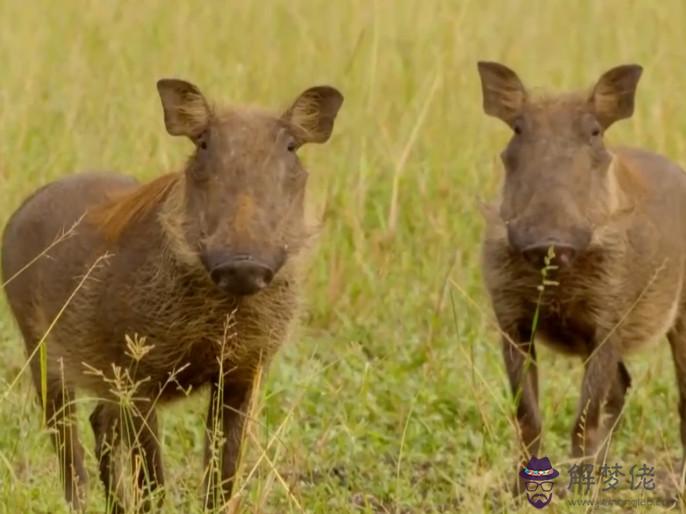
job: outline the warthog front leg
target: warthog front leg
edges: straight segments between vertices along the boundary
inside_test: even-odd
[[[107,511],[113,514],[125,513],[120,471],[116,465],[118,451],[122,437],[130,447],[136,485],[142,496],[142,508],[146,511],[151,508],[150,495],[163,485],[163,472],[160,448],[157,438],[157,420],[155,412],[142,406],[143,410],[123,408],[117,404],[100,402],[89,418],[95,435],[96,448],[95,452],[99,465],[100,476],[105,488]],[[160,495],[159,504],[164,498]]]
[[[534,343],[529,340],[526,334],[517,332],[512,335],[503,337],[503,355],[512,393],[516,403],[516,417],[520,434],[520,441],[523,460],[527,460],[532,455],[536,455],[540,446],[541,422],[538,401],[538,376]]]
[[[625,403],[626,393],[631,384],[631,377],[624,363],[620,360],[618,363],[614,379],[610,387],[607,400],[605,406],[605,414],[607,415],[604,425],[604,438],[608,444],[610,434],[616,427],[620,415],[623,409]]]
[[[538,376],[535,347],[528,332],[514,331],[509,335],[504,336],[502,342],[505,365],[516,406],[516,418],[519,431],[520,454],[513,491],[516,495],[524,491],[524,485],[519,476],[519,468],[528,461],[531,455],[537,455],[540,446],[541,430],[541,421],[538,400]]]
[[[628,386],[628,375],[617,353],[612,339],[601,342],[586,359],[577,416],[574,425],[571,437],[572,445],[572,456],[576,458],[589,457],[595,455],[604,439],[608,425],[601,426],[601,417],[606,400],[612,425],[615,422],[623,406],[625,393]]]
[[[207,418],[207,429],[205,447],[205,507],[211,509],[218,508],[230,499],[232,493],[238,461],[240,454],[245,419],[248,413],[251,394],[251,385],[244,383],[225,383],[221,384],[213,383],[211,390],[210,401]]]
[[[164,476],[161,449],[158,437],[158,425],[156,413],[153,407],[142,405],[131,414],[129,427],[131,431],[128,435],[127,439],[131,447],[131,457],[137,489],[142,492],[143,508],[147,512],[152,506],[151,497],[154,492],[163,487],[164,483]],[[157,494],[157,504],[161,505],[164,498],[164,490]]]
[[[95,438],[95,454],[99,468],[99,474],[105,490],[106,512],[117,514],[125,512],[121,493],[120,472],[116,463],[116,453],[120,443],[120,432],[119,405],[110,403],[100,402],[89,417]]]

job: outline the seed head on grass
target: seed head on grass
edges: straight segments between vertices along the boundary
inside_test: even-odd
[[[125,337],[127,349],[126,354],[135,361],[138,362],[148,353],[154,348],[154,345],[146,345],[146,337],[135,334],[132,337],[127,334]]]
[[[537,287],[539,293],[532,321],[531,334],[531,338],[530,342],[533,343],[536,331],[538,327],[540,314],[540,307],[542,302],[546,287],[555,287],[559,286],[559,282],[550,279],[549,274],[558,269],[558,266],[553,264],[556,255],[553,246],[550,246],[544,260],[544,265],[541,270],[541,282]]]

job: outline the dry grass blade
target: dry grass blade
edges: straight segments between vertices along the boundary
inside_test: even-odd
[[[427,115],[433,99],[441,83],[441,77],[438,73],[433,80],[407,140],[395,164],[391,190],[390,204],[387,223],[388,230],[391,234],[395,232],[397,224],[398,217],[400,186],[400,180],[411,152],[416,142]]]

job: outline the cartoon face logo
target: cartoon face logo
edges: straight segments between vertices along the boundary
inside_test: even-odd
[[[546,457],[539,459],[532,455],[531,461],[519,472],[520,477],[524,480],[527,498],[530,504],[536,508],[541,509],[545,507],[551,502],[553,494],[553,480],[559,476],[559,472],[552,467],[550,460]]]

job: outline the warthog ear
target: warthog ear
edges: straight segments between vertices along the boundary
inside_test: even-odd
[[[486,114],[499,118],[512,127],[516,119],[520,114],[527,96],[526,90],[516,73],[504,65],[494,62],[479,61],[478,68],[481,80],[483,99],[483,107]]]
[[[299,144],[308,143],[323,143],[329,139],[337,113],[343,102],[343,95],[336,89],[329,86],[318,86],[307,89],[300,95],[282,117],[291,125]]]
[[[633,113],[636,88],[642,72],[642,67],[638,65],[623,65],[611,69],[603,74],[594,87],[590,99],[595,114],[602,126],[606,128],[616,121],[630,117]]]
[[[164,120],[168,133],[172,135],[183,135],[195,140],[206,130],[210,116],[210,109],[203,95],[196,86],[186,81],[175,79],[162,79],[157,82],[157,87],[161,100],[164,112]]]

